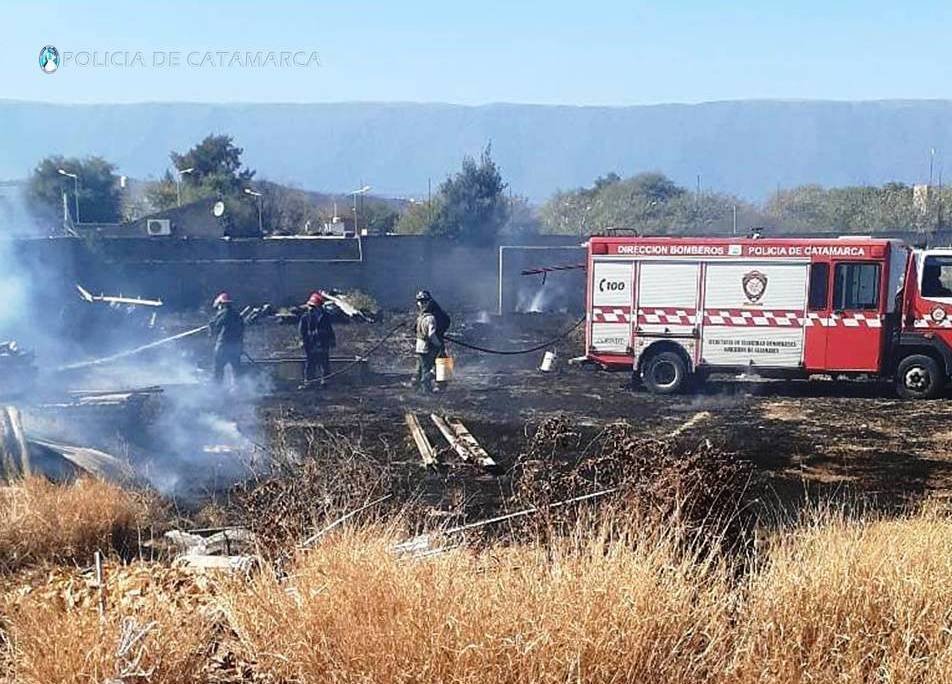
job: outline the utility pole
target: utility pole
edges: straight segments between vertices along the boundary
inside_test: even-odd
[[[362,195],[372,189],[371,186],[362,186],[361,188],[350,193],[353,197],[354,230],[356,236],[359,236],[359,230],[357,225],[358,219],[358,195]]]
[[[194,171],[194,167],[188,167],[190,168],[179,170],[178,168],[174,168],[176,179],[177,207],[181,207],[181,184],[182,178],[185,174],[189,174]]]
[[[697,173],[696,180],[696,210],[699,210],[700,205],[701,189],[701,175]]]
[[[931,189],[933,182],[933,176],[935,153],[935,149],[933,146],[930,150],[929,176],[929,185]]]
[[[78,180],[78,174],[68,172],[61,168],[56,170],[61,176],[73,178],[74,184],[74,198],[75,220],[76,225],[80,224],[79,204],[78,197],[78,189],[79,185]]]
[[[263,235],[262,210],[261,197],[262,199],[262,193],[257,192],[249,188],[245,188],[244,192],[249,195],[255,197],[258,211],[259,235]]]
[[[732,234],[735,235],[737,234],[737,208],[736,204],[732,206]]]

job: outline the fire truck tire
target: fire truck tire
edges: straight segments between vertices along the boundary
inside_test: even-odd
[[[645,363],[642,370],[642,380],[650,392],[664,395],[678,393],[686,387],[688,379],[688,370],[687,365],[681,355],[674,351],[660,351],[649,358]]]
[[[927,399],[936,397],[942,389],[945,379],[939,364],[936,360],[929,356],[923,355],[912,355],[903,359],[899,363],[896,374],[896,390],[900,397],[907,399]]]

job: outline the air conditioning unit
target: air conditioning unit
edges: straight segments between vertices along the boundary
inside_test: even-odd
[[[149,219],[146,226],[147,234],[150,236],[167,236],[171,235],[171,223],[169,219]]]

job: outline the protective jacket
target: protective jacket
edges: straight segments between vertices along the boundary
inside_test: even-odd
[[[416,325],[416,345],[415,350],[417,354],[443,354],[445,350],[445,343],[444,336],[450,324],[450,319],[435,300],[429,300],[419,313]]]
[[[219,309],[209,322],[209,328],[210,334],[215,341],[215,348],[221,348],[227,346],[239,346],[243,344],[244,328],[244,322],[239,313],[234,310],[230,305],[226,305]]]
[[[299,319],[299,330],[304,348],[306,352],[313,352],[323,350],[330,350],[336,346],[336,336],[332,327],[330,314],[322,306],[310,307]]]

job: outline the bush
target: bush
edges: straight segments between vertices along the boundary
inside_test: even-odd
[[[95,550],[115,548],[141,524],[147,514],[147,506],[142,498],[115,485],[99,480],[84,478],[67,485],[58,485],[38,477],[31,477],[13,485],[0,487],[0,569],[11,570],[23,565],[50,561],[89,562]]]

